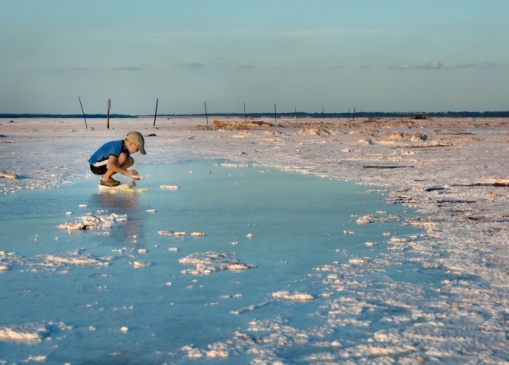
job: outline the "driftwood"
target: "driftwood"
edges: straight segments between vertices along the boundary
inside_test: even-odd
[[[448,203],[457,203],[472,204],[477,202],[475,200],[471,200],[453,199],[441,199],[443,200],[438,200],[435,202],[439,204]]]
[[[2,170],[0,170],[0,178],[15,179],[16,179],[19,177],[15,174],[10,174]]]
[[[464,187],[487,186],[504,187],[509,187],[509,179],[502,179],[498,178],[488,182],[479,183],[467,184],[457,184],[451,186]]]

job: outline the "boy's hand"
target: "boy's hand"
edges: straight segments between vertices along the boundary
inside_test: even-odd
[[[128,175],[131,179],[136,180],[140,180],[141,178],[136,170],[128,170]]]

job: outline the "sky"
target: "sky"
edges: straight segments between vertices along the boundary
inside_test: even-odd
[[[128,0],[0,0],[0,113],[28,113],[81,114],[78,96],[87,114],[106,113],[107,101],[111,99],[111,113],[152,115],[158,98],[158,114],[204,113],[204,102],[209,113],[236,113],[251,112],[273,112],[275,103],[278,112],[348,112],[354,110],[376,112],[509,111],[509,21],[509,1],[505,0],[148,0],[141,1]]]

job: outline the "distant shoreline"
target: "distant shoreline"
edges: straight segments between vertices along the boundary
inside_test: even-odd
[[[221,116],[226,117],[251,118],[271,118],[275,117],[298,118],[387,118],[395,117],[404,118],[424,119],[428,117],[449,117],[460,118],[464,117],[471,118],[492,118],[509,117],[509,111],[488,111],[482,112],[460,111],[449,111],[447,112],[431,112],[427,113],[421,112],[368,112],[328,113],[286,112],[277,113],[271,112],[242,114],[244,113],[221,113],[199,114],[158,114],[157,117],[217,117]],[[0,118],[10,118],[14,119],[19,118],[86,118],[92,119],[107,118],[107,114],[59,114],[37,113],[0,113]],[[118,114],[110,114],[109,118],[129,118],[150,117],[155,115],[148,114],[140,115]]]

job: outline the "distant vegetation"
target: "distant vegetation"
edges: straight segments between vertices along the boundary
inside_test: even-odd
[[[459,112],[433,112],[429,113],[403,112],[360,112],[358,111],[354,113],[350,112],[346,113],[326,113],[288,112],[276,113],[277,117],[298,118],[304,118],[308,117],[315,118],[351,118],[355,115],[355,118],[374,118],[407,117],[419,119],[424,119],[428,117],[477,117],[481,118],[496,117],[509,117],[509,111],[487,112],[469,112],[465,111]],[[237,117],[242,118],[246,117],[251,118],[273,118],[275,113],[249,113],[245,114],[241,113],[209,113],[208,116],[216,116]],[[187,117],[205,117],[205,114],[160,114],[161,117],[176,117],[180,116]]]
[[[0,114],[0,118],[83,118],[83,114],[24,114],[7,113],[3,114]],[[110,114],[110,118],[137,118],[136,115]],[[90,119],[99,118],[107,118],[106,114],[85,114],[85,117]]]
[[[286,112],[276,113],[276,117],[296,118],[305,118],[307,117],[314,118],[389,118],[394,117],[424,119],[428,117],[450,117],[461,118],[465,117],[476,118],[480,118],[509,117],[509,111],[493,111],[477,112],[461,111],[459,112],[449,111],[445,112],[415,113],[416,112],[370,112],[328,113]],[[83,118],[83,114],[24,114],[7,113],[0,114],[0,118]],[[218,116],[244,118],[274,118],[275,112],[267,112],[265,113],[250,113],[246,114],[240,113],[211,113],[207,116]],[[159,114],[158,117],[205,117],[205,114]],[[110,118],[136,118],[140,116],[151,116],[149,115],[137,115],[115,114],[110,114]],[[107,118],[106,114],[85,114],[85,118]]]

